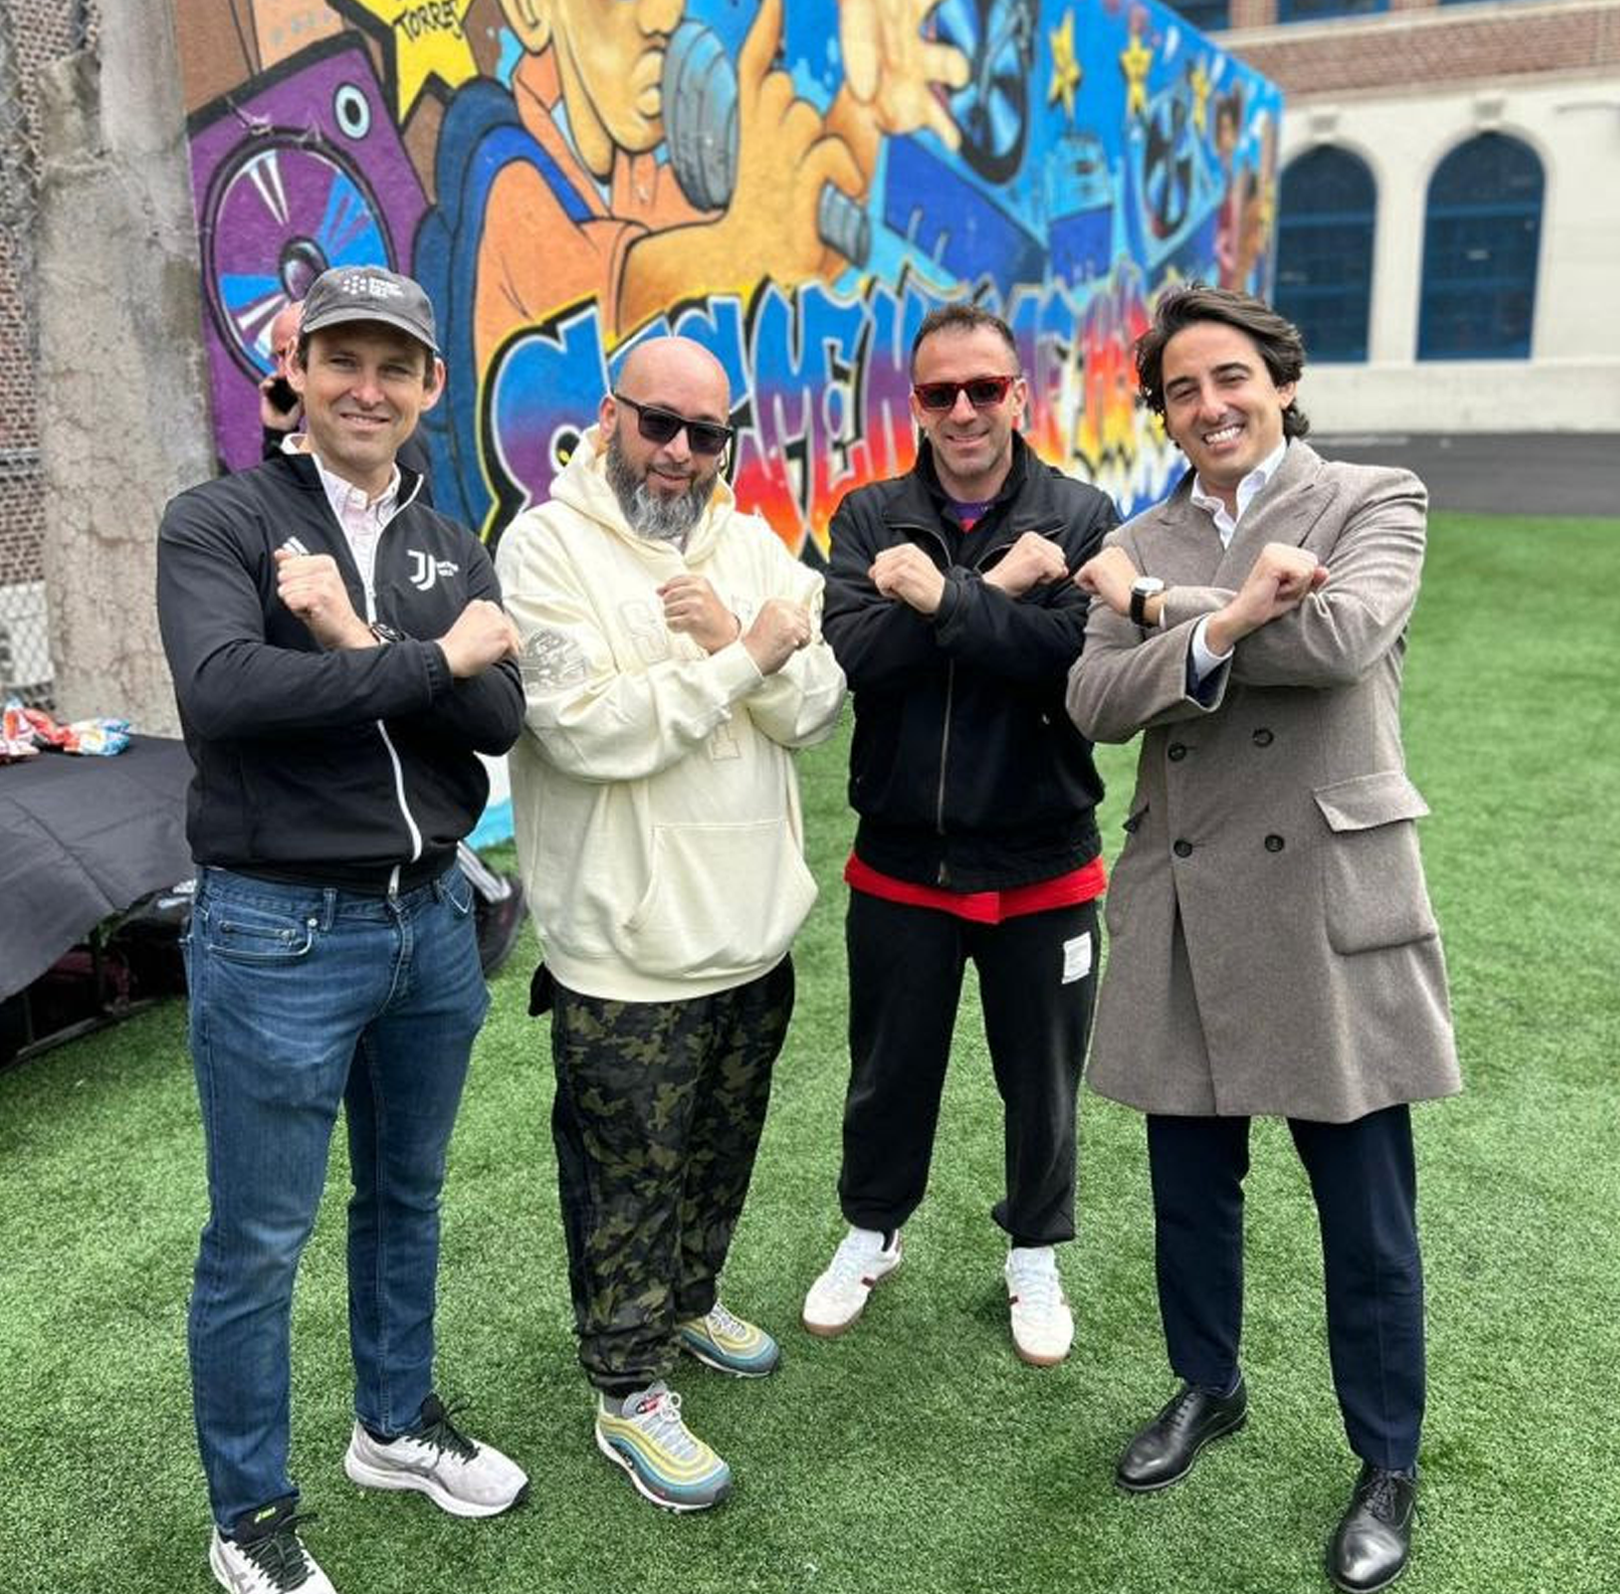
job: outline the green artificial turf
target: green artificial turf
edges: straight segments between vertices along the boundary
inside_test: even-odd
[[[796,948],[800,995],[750,1201],[726,1278],[726,1299],[783,1338],[783,1370],[767,1383],[732,1382],[693,1366],[679,1378],[691,1424],[733,1462],[738,1490],[720,1511],[674,1519],[644,1504],[592,1446],[589,1395],[574,1363],[548,1122],[551,1091],[546,1028],[523,1014],[532,940],[500,976],[452,1150],[441,1279],[440,1386],[470,1402],[466,1423],[526,1463],[534,1502],[494,1522],[455,1521],[415,1496],[362,1496],[339,1470],[350,1418],[342,1249],[343,1153],[335,1144],[328,1198],[302,1270],[295,1314],[294,1468],[318,1521],[308,1538],[342,1594],[538,1591],[1060,1591],[1308,1591],[1324,1588],[1320,1550],[1354,1476],[1329,1385],[1313,1210],[1282,1125],[1256,1125],[1247,1258],[1250,1427],[1208,1453],[1188,1483],[1157,1497],[1125,1498],[1109,1482],[1118,1446],[1170,1391],[1155,1310],[1142,1130],[1134,1113],[1088,1098],[1082,1116],[1082,1236],[1063,1261],[1079,1324],[1075,1354],[1056,1370],[1025,1369],[1010,1353],[1000,1272],[1004,1242],[987,1218],[1001,1172],[999,1116],[971,995],[963,1010],[929,1198],[907,1229],[907,1263],[845,1339],[817,1342],[796,1326],[799,1301],[841,1233],[834,1193],[845,1068],[840,865],[849,839],[841,737],[802,760],[811,851],[824,893]],[[1412,1594],[1593,1594],[1613,1588],[1620,1531],[1620,1085],[1620,884],[1614,592],[1620,569],[1620,523],[1438,517],[1407,667],[1409,767],[1435,810],[1421,832],[1452,974],[1466,1095],[1416,1110],[1429,1300],[1431,1396]],[[0,1074],[0,1588],[8,1594],[138,1594],[206,1589],[207,1511],[190,1423],[183,1313],[206,1188],[179,1002]],[[1105,845],[1117,851],[1130,754],[1108,749]]]

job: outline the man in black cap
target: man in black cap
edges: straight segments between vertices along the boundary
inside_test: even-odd
[[[471,889],[453,860],[488,796],[478,752],[503,753],[517,737],[524,711],[514,643],[489,557],[472,534],[420,503],[420,477],[396,463],[397,451],[444,385],[431,306],[417,283],[377,267],[328,270],[311,288],[289,377],[304,406],[306,448],[180,494],[167,508],[159,535],[158,612],[194,773],[187,830],[200,871],[188,956],[191,1043],[207,1147],[210,1206],[190,1303],[189,1342],[198,1437],[216,1525],[209,1556],[217,1580],[234,1594],[331,1594],[332,1585],[301,1543],[289,1465],[289,1307],[298,1260],[315,1221],[338,1106],[345,1107],[353,1188],[348,1217],[349,1320],[356,1375],[355,1423],[343,1468],[359,1485],[420,1491],[457,1516],[493,1515],[521,1499],[527,1479],[505,1455],[462,1434],[432,1388],[439,1189],[471,1047],[488,1005],[473,932]]]

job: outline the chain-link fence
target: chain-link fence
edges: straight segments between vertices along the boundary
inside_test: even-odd
[[[41,73],[48,62],[96,44],[99,17],[95,0],[0,0],[0,698],[16,695],[31,705],[51,707],[52,688],[43,575],[44,503],[36,396],[38,368],[37,278],[34,251],[38,228],[42,140],[38,93]]]

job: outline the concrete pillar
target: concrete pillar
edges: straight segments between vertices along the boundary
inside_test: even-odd
[[[56,700],[63,717],[122,713],[144,731],[171,733],[177,728],[172,689],[159,642],[153,598],[156,530],[164,504],[176,491],[214,475],[200,329],[199,274],[172,11],[168,0],[128,0],[105,9],[98,48],[55,64],[40,87],[44,147],[38,268],[40,329],[39,405],[46,509],[45,565]]]

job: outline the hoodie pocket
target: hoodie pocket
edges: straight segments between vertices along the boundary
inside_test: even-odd
[[[699,979],[748,974],[775,961],[785,952],[815,899],[817,889],[785,820],[768,820],[745,824],[668,824],[654,827],[651,876],[646,892],[624,925],[625,952],[638,970],[651,975]]]

